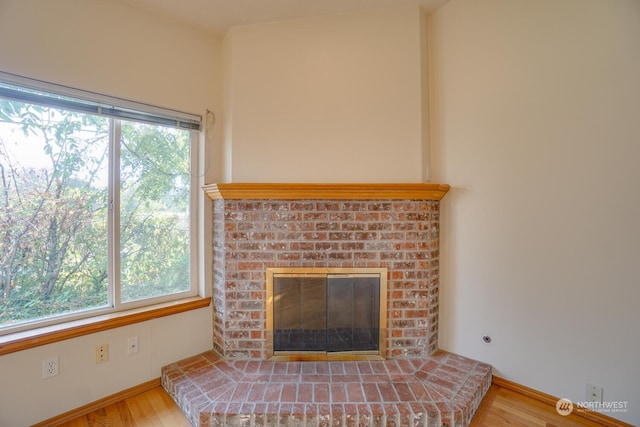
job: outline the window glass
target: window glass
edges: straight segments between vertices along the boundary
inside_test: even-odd
[[[196,131],[104,117],[100,115],[66,110],[58,107],[15,101],[0,97],[0,332],[25,328],[44,320],[49,322],[147,304],[195,294],[195,286],[190,269],[191,261],[191,147],[197,136]]]
[[[5,100],[0,101],[0,326],[76,311],[108,305],[107,272],[108,122],[105,118]]]
[[[120,182],[121,188],[120,211],[120,238],[122,302],[154,296],[189,290],[189,240],[190,132],[181,130],[130,122],[122,122],[120,149]]]

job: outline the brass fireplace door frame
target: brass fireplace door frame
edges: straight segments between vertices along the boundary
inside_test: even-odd
[[[266,354],[268,360],[281,361],[324,361],[328,360],[339,361],[364,360],[385,360],[386,356],[387,321],[387,288],[388,268],[266,268],[266,275]],[[372,277],[379,278],[379,310],[379,351],[318,352],[304,351],[282,351],[274,352],[274,317],[273,313],[274,291],[274,277],[327,277]]]

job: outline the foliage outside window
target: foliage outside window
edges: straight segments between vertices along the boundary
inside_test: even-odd
[[[143,305],[195,294],[191,251],[192,147],[197,137],[197,131],[120,119],[32,102],[26,102],[0,97],[0,330],[8,331],[54,321]]]

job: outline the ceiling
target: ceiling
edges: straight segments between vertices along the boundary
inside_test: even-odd
[[[141,8],[162,14],[174,20],[178,20],[191,26],[218,35],[224,35],[232,26],[304,18],[361,11],[379,8],[420,5],[428,12],[435,10],[450,0],[122,0],[125,2]]]

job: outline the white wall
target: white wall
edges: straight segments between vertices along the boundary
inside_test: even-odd
[[[225,136],[229,158],[226,180],[236,182],[423,182],[422,81],[421,77],[420,10],[416,7],[375,10],[370,12],[239,27],[232,29],[225,39],[228,57],[225,85]]]
[[[0,70],[47,81],[201,115],[208,109],[221,116],[221,40],[113,1],[91,0],[60,0],[53,2],[30,0],[0,0]],[[161,366],[212,348],[211,308],[193,311],[65,341],[0,357],[0,426],[24,426],[43,420],[160,376]],[[200,148],[205,151],[202,161],[208,183],[217,180],[220,130],[211,139],[203,140]],[[41,360],[55,355],[60,357],[60,375],[46,380],[41,379]],[[94,347],[101,343],[110,343],[110,361],[101,365],[94,364]],[[140,352],[134,356],[126,356],[126,341],[129,336],[140,336]],[[208,223],[201,218],[202,247],[211,248],[210,215]],[[211,268],[206,268],[201,281],[209,280]],[[209,254],[203,264],[211,265]]]
[[[640,268],[640,189],[640,3],[636,0],[483,0],[453,0],[430,16],[432,155],[434,181],[453,185],[443,202],[440,325],[440,347],[491,363],[497,375],[553,395],[582,402],[587,381],[604,387],[604,401],[628,401],[626,413],[608,414],[632,423],[640,423]],[[492,335],[492,344],[482,343],[482,334]]]
[[[160,367],[211,349],[211,309],[200,309],[77,338],[6,355],[0,357],[0,373],[3,385],[0,389],[0,426],[26,426],[47,419],[129,388],[160,377]],[[41,379],[42,361],[54,356],[59,356],[59,375],[46,379]],[[95,364],[95,346],[109,343],[109,361],[101,364]],[[127,339],[134,336],[139,337],[139,353],[127,356]]]

